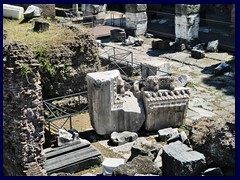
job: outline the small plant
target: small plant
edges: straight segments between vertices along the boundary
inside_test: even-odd
[[[40,46],[42,47],[35,48],[34,52],[35,52],[37,60],[38,60],[41,65],[41,71],[45,73],[49,73],[52,77],[56,75],[57,71],[56,67],[53,65],[52,65],[48,56],[48,49],[46,47]]]
[[[32,67],[31,69],[28,64],[20,64],[22,68],[20,73],[21,73],[22,76],[25,76],[26,80],[27,80],[28,84],[32,84],[29,82],[28,75],[33,73]]]

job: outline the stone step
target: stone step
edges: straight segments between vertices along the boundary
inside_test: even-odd
[[[50,174],[60,172],[72,173],[78,171],[89,168],[90,167],[94,165],[99,164],[102,162],[102,157],[100,152],[92,146],[88,146],[80,149],[75,149],[74,151],[59,155],[52,158],[46,160],[45,168],[48,174]],[[69,149],[69,146],[65,148]],[[60,150],[63,151],[64,149]]]
[[[86,141],[87,142],[83,141],[80,144],[78,140],[77,142],[71,144],[71,146],[68,145],[59,147],[57,148],[50,148],[44,149],[44,151],[46,159],[48,159],[64,154],[84,148],[90,146],[90,143]]]

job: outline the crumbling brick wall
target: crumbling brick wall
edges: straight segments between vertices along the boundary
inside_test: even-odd
[[[40,75],[38,71],[39,67],[38,61],[34,59],[34,54],[29,50],[28,46],[18,42],[14,42],[9,44],[7,51],[5,52],[6,56],[4,59],[4,78],[3,121],[4,135],[3,133],[4,149],[3,159],[4,175],[46,175],[46,172],[43,167],[45,162],[45,158],[43,153],[44,133],[44,122],[42,98],[42,90],[40,84]]]

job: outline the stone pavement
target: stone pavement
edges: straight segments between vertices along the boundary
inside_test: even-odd
[[[143,63],[152,64],[157,63],[160,61],[165,61],[169,62],[170,66],[170,71],[174,77],[178,77],[183,74],[190,76],[192,78],[192,82],[187,85],[191,90],[190,92],[191,94],[190,98],[189,107],[187,113],[186,123],[189,123],[202,117],[216,116],[220,116],[225,115],[231,113],[235,114],[235,77],[225,75],[219,76],[214,76],[210,72],[213,68],[223,61],[227,63],[231,63],[233,67],[233,74],[235,74],[234,63],[235,56],[225,52],[213,53],[207,52],[205,58],[201,59],[193,59],[189,51],[177,52],[171,50],[167,51],[153,50],[151,48],[151,42],[154,38],[149,38],[147,39],[143,37],[145,41],[143,45],[134,47],[132,46],[122,46],[121,43],[114,43],[106,39],[102,40],[102,43],[127,50],[133,52],[133,61],[137,63]],[[100,54],[105,51],[108,47],[100,48]]]

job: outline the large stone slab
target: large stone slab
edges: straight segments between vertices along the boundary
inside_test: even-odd
[[[196,151],[194,151],[186,145],[179,141],[172,143],[168,145],[163,146],[163,151],[162,158],[163,164],[162,168],[163,172],[163,175],[168,176],[189,176],[200,175],[205,166],[206,162],[204,155]]]
[[[159,76],[159,77],[161,76],[168,75],[169,72],[170,74],[170,66],[169,62],[163,60],[159,61],[156,61],[158,62],[152,61],[154,62],[150,61],[146,64],[147,63],[142,64],[141,69],[141,75],[143,78],[147,78],[149,76]]]
[[[145,114],[143,105],[140,99],[130,91],[125,92],[124,86],[124,82],[121,78],[118,70],[114,70],[112,71],[89,73],[87,75],[88,93],[89,111],[90,115],[91,123],[93,127],[98,134],[103,135],[110,134],[115,131],[117,132],[128,131],[137,132],[141,127],[144,122],[145,118]]]
[[[3,4],[3,17],[6,17],[16,19],[21,19],[23,17],[24,9],[23,7],[15,6],[13,5]]]

